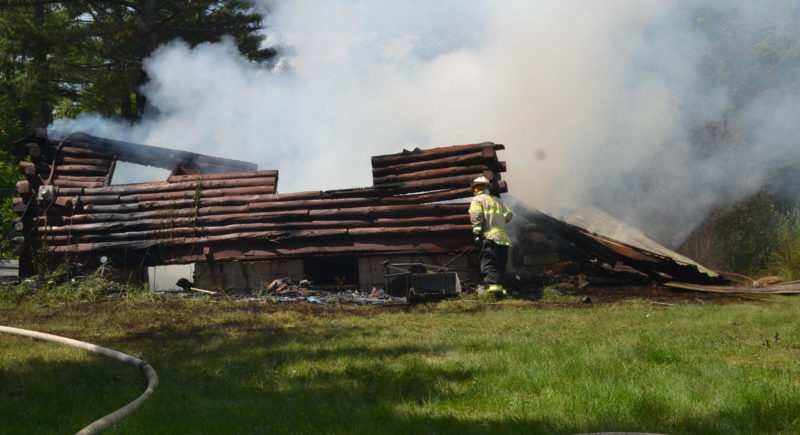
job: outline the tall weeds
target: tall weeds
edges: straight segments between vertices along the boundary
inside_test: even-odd
[[[778,248],[773,252],[765,269],[765,274],[775,275],[779,276],[785,280],[800,280],[800,209],[796,209],[786,214],[785,218],[776,232]]]
[[[746,200],[725,208],[713,210],[706,219],[683,243],[679,248],[680,252],[713,269],[740,273],[756,277],[765,274],[779,275],[785,279],[794,275],[788,273],[789,269],[799,270],[797,263],[797,237],[798,213],[791,204],[786,204],[775,199],[769,191],[762,190]]]
[[[147,285],[136,285],[119,283],[110,278],[114,275],[109,266],[103,266],[87,276],[72,276],[61,266],[52,272],[30,279],[26,279],[16,286],[0,286],[0,301],[4,302],[19,303],[26,301],[37,303],[80,302],[96,302],[103,299],[117,299],[150,300],[154,298],[154,294]]]

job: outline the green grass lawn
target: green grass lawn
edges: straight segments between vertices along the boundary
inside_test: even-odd
[[[455,301],[404,309],[258,304],[225,301],[115,302],[45,306],[0,304],[0,324],[42,331],[99,344],[148,360],[159,373],[160,384],[151,398],[108,433],[408,433],[569,433],[613,431],[676,433],[800,433],[800,297],[775,297],[781,303],[765,302],[665,306],[642,300],[590,305],[516,301],[492,305],[471,301]],[[59,345],[5,335],[0,338],[0,433],[71,433],[140,395],[146,381],[136,368]]]

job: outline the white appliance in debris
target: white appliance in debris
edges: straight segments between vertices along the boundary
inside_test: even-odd
[[[184,265],[172,265],[148,267],[148,279],[150,288],[154,291],[172,291],[183,290],[176,284],[182,277],[191,282],[194,281],[195,264],[186,264]]]

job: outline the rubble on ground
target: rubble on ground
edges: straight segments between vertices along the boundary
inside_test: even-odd
[[[298,281],[288,278],[284,279],[276,279],[264,288],[264,294],[249,298],[251,300],[256,300],[276,302],[300,302],[305,301],[315,304],[349,304],[372,305],[384,305],[407,304],[406,297],[398,297],[389,295],[382,289],[373,288],[370,292],[360,292],[354,289],[334,288],[319,288],[307,279]]]

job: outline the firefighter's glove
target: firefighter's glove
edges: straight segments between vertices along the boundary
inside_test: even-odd
[[[475,246],[480,247],[483,239],[483,237],[479,235],[474,238],[474,242]]]

